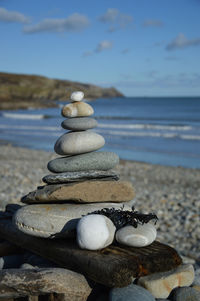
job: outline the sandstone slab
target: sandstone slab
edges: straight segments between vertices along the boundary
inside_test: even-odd
[[[36,203],[55,203],[64,202],[87,203],[114,202],[124,202],[132,200],[135,196],[133,188],[131,182],[121,181],[87,181],[78,183],[59,184],[55,184],[43,186],[23,197],[22,200],[23,203],[31,204]]]
[[[91,129],[97,127],[98,123],[97,122],[94,118],[84,117],[78,117],[74,118],[68,118],[64,120],[61,124],[61,126],[65,129],[74,131],[78,131]]]
[[[115,172],[111,171],[103,171],[93,170],[89,170],[89,171],[69,172],[64,173],[52,174],[47,175],[42,179],[45,183],[52,184],[64,183],[73,182],[77,182],[89,180],[100,180],[98,179],[105,180],[119,180],[119,177]]]
[[[82,205],[74,204],[42,204],[30,205],[21,207],[15,214],[13,217],[13,224],[21,231],[29,235],[40,237],[48,238],[53,237],[70,237],[75,236],[76,232],[75,230],[78,222],[80,218],[87,214],[97,210],[100,210],[104,208],[121,208],[122,204],[110,203],[98,203],[94,204],[80,204]],[[130,207],[125,205],[124,211],[130,209]]]
[[[139,279],[138,284],[142,286],[152,293],[156,298],[167,298],[170,294],[173,289],[177,287],[188,286],[189,286],[193,283],[194,277],[194,270],[193,265],[188,264],[184,264],[175,269],[168,272],[160,273],[156,273],[148,276],[142,277]]]
[[[62,113],[63,117],[81,117],[85,116],[85,117],[93,115],[94,111],[92,107],[88,104],[84,102],[77,101],[77,102],[72,103],[65,105],[62,109]]]
[[[54,148],[55,152],[60,155],[74,155],[91,152],[97,150],[105,145],[105,141],[103,137],[103,136],[91,131],[78,131],[76,132],[70,132],[66,133],[60,137],[59,138],[56,142]]]
[[[50,171],[55,173],[68,172],[82,171],[95,170],[108,170],[113,168],[119,163],[119,159],[118,155],[112,152],[93,152],[89,153],[73,156],[58,158],[55,159],[50,161],[47,166]]]

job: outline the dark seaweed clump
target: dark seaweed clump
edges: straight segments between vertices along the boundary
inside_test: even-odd
[[[142,224],[147,223],[152,220],[155,220],[155,225],[158,219],[158,218],[155,214],[151,213],[150,214],[146,214],[138,213],[140,212],[134,210],[134,207],[132,207],[132,211],[125,210],[121,209],[109,208],[104,208],[100,210],[95,211],[88,214],[99,214],[104,215],[110,219],[113,223],[115,226],[117,230],[127,225],[131,225],[136,228],[137,228],[138,224],[144,225]]]

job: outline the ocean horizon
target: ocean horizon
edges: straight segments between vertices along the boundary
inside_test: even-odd
[[[145,162],[155,164],[174,166],[181,166],[191,168],[200,168],[200,97],[125,97],[121,98],[99,99],[89,102],[94,109],[94,117],[98,122],[98,127],[93,130],[105,137],[106,145],[100,150],[112,151],[118,154],[121,159]],[[8,111],[0,111],[0,139],[7,141],[15,145],[25,147],[32,149],[39,149],[49,151],[54,151],[54,146],[56,139],[66,131],[59,126],[64,119],[60,113],[61,106],[66,103],[59,103],[59,107],[55,108],[35,109]]]

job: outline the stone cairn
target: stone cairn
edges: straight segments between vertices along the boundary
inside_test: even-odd
[[[130,202],[134,196],[134,190],[129,182],[119,180],[119,176],[112,170],[119,162],[119,157],[113,152],[97,151],[105,145],[104,137],[90,130],[97,127],[97,121],[90,117],[94,112],[92,107],[83,101],[84,95],[82,91],[72,92],[71,103],[66,105],[62,109],[62,116],[67,118],[60,124],[63,128],[69,131],[61,136],[56,142],[54,148],[59,157],[49,162],[48,169],[53,173],[45,176],[43,180],[46,185],[38,188],[21,199],[26,205],[17,210],[13,216],[12,221],[17,231],[26,234],[26,238],[22,237],[22,241],[28,239],[28,245],[32,244],[29,237],[50,238],[45,241],[56,241],[56,238],[75,241],[80,250],[79,257],[83,251],[89,250],[85,258],[90,257],[92,263],[94,258],[101,256],[101,250],[113,244],[118,244],[113,256],[120,252],[118,245],[122,248],[122,256],[127,256],[131,266],[136,255],[140,256],[144,261],[145,247],[152,246],[157,234],[155,225],[150,221],[157,220],[156,216],[152,214],[146,215],[140,214],[130,207]],[[150,275],[137,278],[135,282],[122,288],[112,288],[109,293],[107,289],[99,300],[122,300],[152,301],[156,298],[170,298],[170,300],[181,300],[185,296],[193,294],[199,300],[198,292],[190,286],[194,279],[194,270],[191,264],[182,264],[179,256],[166,272],[161,267],[154,266],[155,270],[148,273],[142,272]],[[69,299],[63,300],[86,300],[91,291],[86,281],[78,276],[84,276],[64,269],[55,269],[54,274],[59,281],[59,286],[51,286],[52,272],[38,270],[38,276],[41,282],[49,285],[45,292],[53,291],[66,294]],[[24,273],[15,275],[19,279],[18,286],[23,286],[23,292],[30,290],[23,284],[25,279],[35,278],[30,270],[30,274]],[[0,275],[0,294],[5,288],[8,277],[16,284],[12,273],[4,277]],[[148,259],[147,267],[154,264],[155,258],[155,253],[153,257]],[[11,238],[18,240],[17,233],[10,231]],[[32,242],[45,249],[45,242]],[[153,249],[154,247],[147,250],[147,258]],[[160,247],[158,242],[155,246],[156,253]],[[73,294],[71,288],[76,282]],[[165,252],[166,262],[170,261]],[[90,279],[94,279],[94,270]],[[29,286],[34,286],[32,279]],[[66,282],[70,289],[65,289]],[[63,254],[58,247],[54,248]],[[105,266],[105,274],[108,267],[102,262]],[[126,278],[126,272],[122,278]],[[114,286],[110,280],[110,286]],[[129,264],[125,263],[127,269]],[[140,269],[143,263],[141,260]],[[115,272],[111,270],[111,275]],[[105,285],[105,281],[100,282]],[[118,261],[116,256],[114,260]]]

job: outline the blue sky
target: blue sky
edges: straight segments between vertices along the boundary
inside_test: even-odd
[[[200,0],[106,0],[97,1],[93,0],[75,0],[71,1],[63,0],[0,0],[0,71],[7,72],[42,75],[54,78],[65,79],[95,84],[106,87],[113,86],[117,88],[127,96],[200,96]]]

